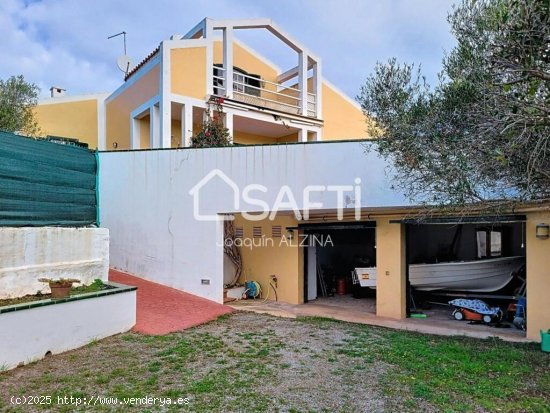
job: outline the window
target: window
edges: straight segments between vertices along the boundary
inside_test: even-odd
[[[477,258],[483,258],[498,257],[502,256],[502,232],[499,230],[482,229],[480,230],[476,230],[477,252]]]
[[[245,91],[245,78],[243,74],[235,71],[233,73],[233,90],[239,92],[244,93]]]

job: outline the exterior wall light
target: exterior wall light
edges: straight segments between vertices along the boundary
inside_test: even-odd
[[[287,229],[287,238],[292,241],[294,237],[294,230],[292,229]]]
[[[541,223],[536,225],[536,237],[539,239],[548,239],[550,236],[550,225],[545,223]]]

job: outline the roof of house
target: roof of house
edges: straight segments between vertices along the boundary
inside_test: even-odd
[[[156,55],[160,50],[160,45],[159,45],[147,56],[139,63],[128,72],[125,76],[124,80],[126,81],[144,65]]]

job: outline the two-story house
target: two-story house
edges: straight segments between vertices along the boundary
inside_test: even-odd
[[[102,150],[189,147],[192,138],[201,128],[208,102],[217,97],[223,98],[224,121],[235,144],[257,144],[366,138],[364,116],[359,105],[323,78],[321,59],[288,35],[269,19],[215,20],[205,18],[185,35],[174,35],[168,40],[164,40],[144,59],[126,73],[124,82],[114,93],[69,97],[59,88],[52,88],[52,98],[40,102],[35,111],[44,134],[76,138]],[[284,70],[235,38],[234,33],[240,30],[266,30],[281,41],[295,57],[296,65]]]

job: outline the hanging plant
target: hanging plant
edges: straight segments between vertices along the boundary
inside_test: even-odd
[[[225,126],[223,120],[223,109],[222,104],[224,100],[223,98],[216,98],[207,102],[206,114],[206,118],[202,125],[201,129],[192,139],[192,147],[200,148],[207,147],[222,147],[231,145],[231,141],[229,131]]]

